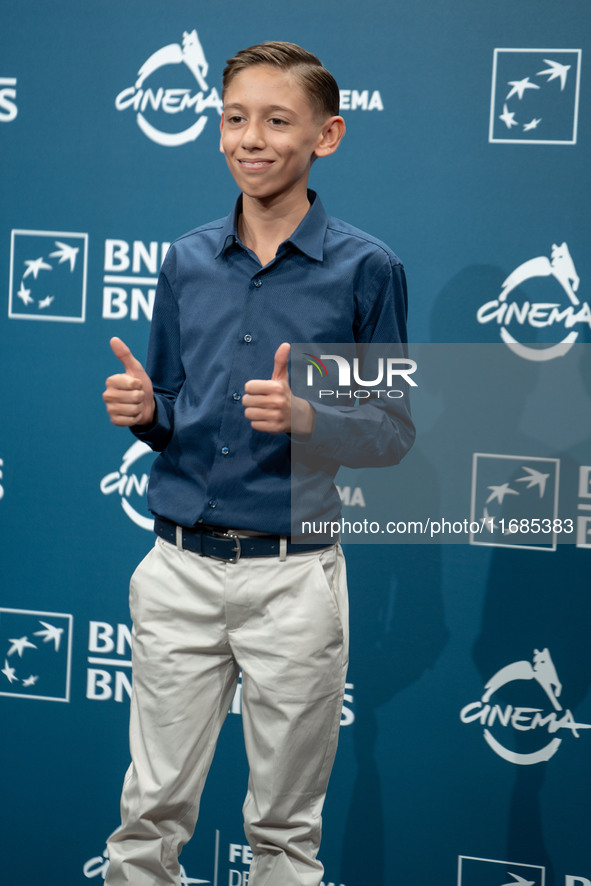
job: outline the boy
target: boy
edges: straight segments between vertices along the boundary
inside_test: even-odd
[[[122,791],[122,825],[110,839],[108,886],[162,886],[178,882],[180,849],[193,834],[202,787],[242,668],[243,725],[251,777],[244,806],[245,831],[253,852],[250,886],[319,886],[324,868],[317,859],[323,801],[336,749],[347,664],[347,601],[344,563],[340,546],[290,543],[290,441],[321,453],[343,437],[374,449],[382,463],[398,462],[413,441],[412,423],[378,408],[343,409],[314,405],[291,394],[288,371],[289,341],[388,342],[405,341],[406,291],[401,263],[382,243],[326,215],[318,197],[306,188],[312,161],[335,152],[344,133],[337,84],[315,56],[292,44],[273,42],[245,49],[228,62],[224,75],[220,148],[242,193],[231,216],[184,235],[171,248],[162,267],[155,304],[146,372],[119,338],[110,343],[126,372],[108,378],[104,398],[112,423],[130,428],[160,453],[152,471],[148,502],[155,515],[156,545],[134,574],[131,584],[134,683],[130,727],[132,762]]]

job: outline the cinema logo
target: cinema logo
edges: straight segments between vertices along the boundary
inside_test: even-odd
[[[336,364],[337,377],[335,388],[321,388],[317,391],[319,399],[331,397],[350,401],[381,398],[399,399],[404,397],[405,391],[394,387],[395,383],[403,382],[412,387],[416,387],[417,383],[410,377],[417,369],[417,362],[406,357],[381,356],[373,359],[355,357],[351,359],[339,354],[322,354],[318,356],[305,352],[304,359],[307,364],[306,386],[311,387],[317,383],[316,374],[323,381],[330,382],[330,377],[334,377],[334,365],[327,367],[327,363]],[[366,378],[361,377],[370,371],[373,377]]]
[[[123,89],[114,100],[117,111],[135,110],[138,127],[153,142],[166,147],[180,146],[196,140],[203,130],[207,121],[206,112],[213,109],[220,117],[223,109],[222,101],[215,87],[210,89],[205,79],[208,72],[208,64],[196,30],[183,33],[181,44],[169,44],[155,51],[140,68],[134,85]]]
[[[577,296],[580,280],[566,242],[559,246],[553,243],[550,258],[539,256],[522,263],[505,280],[498,298],[484,304],[477,311],[477,321],[482,324],[497,323],[501,340],[518,356],[531,361],[547,361],[566,354],[578,338],[581,325],[591,328],[591,308],[587,302],[581,302]],[[559,341],[541,345],[524,340],[538,335],[554,337],[551,331],[555,327],[561,329],[563,333]],[[533,299],[519,297],[519,287],[525,287],[528,294],[533,287]],[[547,293],[547,300],[539,300],[539,293]]]
[[[118,496],[123,510],[127,517],[137,526],[148,531],[153,531],[153,518],[147,508],[147,492],[149,480],[149,472],[154,455],[149,446],[142,441],[136,440],[125,453],[119,468],[103,477],[100,483],[100,491],[106,496],[114,494]],[[149,465],[147,461],[148,455],[150,459]]]
[[[184,867],[180,865],[180,873],[179,886],[193,886],[193,884],[211,884],[211,886],[224,882],[229,886],[248,886],[250,875],[250,866],[253,859],[252,849],[246,844],[235,842],[226,843],[219,829],[215,829],[212,854],[206,851],[201,863],[201,867],[206,869],[199,871],[201,877],[197,878],[188,874]],[[109,869],[108,849],[106,847],[102,854],[88,859],[83,866],[83,874],[85,878],[105,880]],[[335,882],[323,882],[319,886],[337,886]],[[203,878],[204,873],[208,879]],[[345,886],[341,882],[339,886]]]
[[[360,90],[356,89],[340,89],[340,111],[354,111],[358,110],[365,111],[384,111],[384,106],[381,94],[379,90],[374,90],[364,89]]]
[[[105,880],[109,869],[110,862],[107,848],[105,848],[102,855],[93,857],[89,859],[84,863],[82,871],[85,878],[90,879],[99,878],[103,881]],[[179,886],[193,886],[193,884],[208,884],[213,881],[193,877],[188,875],[183,865],[180,865],[180,875]]]
[[[577,723],[570,710],[563,708],[558,699],[563,690],[548,649],[534,650],[533,664],[527,661],[518,661],[501,668],[486,684],[481,700],[466,705],[460,712],[460,719],[464,724],[479,723],[483,726],[483,737],[491,749],[505,761],[518,765],[530,765],[548,761],[558,751],[563,739],[557,735],[565,731],[574,737],[579,738],[579,730],[591,729],[591,724]],[[528,693],[534,706],[525,706],[520,703],[502,703],[493,701],[495,696],[521,700],[525,693],[524,682],[530,682]],[[505,743],[507,733],[511,734],[516,743],[524,748],[518,751],[508,748]],[[548,701],[553,709],[548,712]],[[539,734],[545,737],[539,741]]]

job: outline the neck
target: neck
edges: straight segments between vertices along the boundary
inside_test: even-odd
[[[256,254],[262,265],[266,264],[274,258],[279,245],[293,233],[307,213],[310,205],[306,192],[302,195],[293,195],[290,200],[264,201],[243,194],[242,213],[238,220],[238,232],[243,243]]]

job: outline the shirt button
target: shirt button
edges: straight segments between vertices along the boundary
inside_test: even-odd
[[[221,449],[221,451],[222,455],[226,456],[229,454],[230,450],[228,446],[223,446]]]
[[[241,397],[241,394],[238,392],[234,392],[232,395],[232,399],[235,401],[240,401]]]
[[[258,288],[262,285],[262,281],[260,279],[256,279],[254,282],[254,286]]]
[[[211,499],[208,503],[209,508],[214,509],[217,507],[217,500],[213,499]]]
[[[252,341],[252,336],[249,334],[245,334],[243,337],[244,342],[249,343]]]

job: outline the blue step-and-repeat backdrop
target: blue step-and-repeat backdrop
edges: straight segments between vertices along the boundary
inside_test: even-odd
[[[339,81],[347,134],[336,156],[314,164],[311,180],[329,212],[387,241],[405,262],[409,279],[410,341],[425,343],[479,343],[502,350],[510,362],[473,392],[451,397],[454,372],[471,373],[458,350],[439,360],[424,393],[434,406],[413,451],[392,477],[392,514],[413,497],[406,469],[428,490],[454,485],[431,453],[447,453],[463,483],[466,519],[496,521],[500,507],[525,492],[544,507],[535,518],[553,527],[541,542],[533,513],[526,535],[502,529],[433,544],[348,544],[353,643],[339,750],[324,812],[324,886],[591,886],[590,810],[591,806],[591,504],[590,363],[586,343],[591,340],[590,97],[591,10],[588,0],[401,1],[303,0],[296,4],[142,0],[3,0],[0,37],[0,242],[2,395],[0,437],[0,799],[0,882],[9,886],[99,886],[106,873],[105,837],[118,825],[119,791],[128,760],[127,727],[131,684],[128,579],[153,542],[145,489],[153,456],[126,431],[110,426],[101,400],[104,378],[118,369],[107,342],[120,335],[143,360],[158,270],[168,243],[185,231],[228,212],[237,193],[218,148],[221,72],[227,58],[241,48],[268,39],[290,40],[315,51]],[[247,886],[250,855],[242,830],[241,807],[247,776],[237,691],[205,791],[197,834],[182,854],[182,884]],[[344,514],[362,522],[372,486],[362,475],[341,482]],[[534,399],[508,409],[504,396],[521,384]],[[457,448],[462,426],[473,410],[474,445]]]

